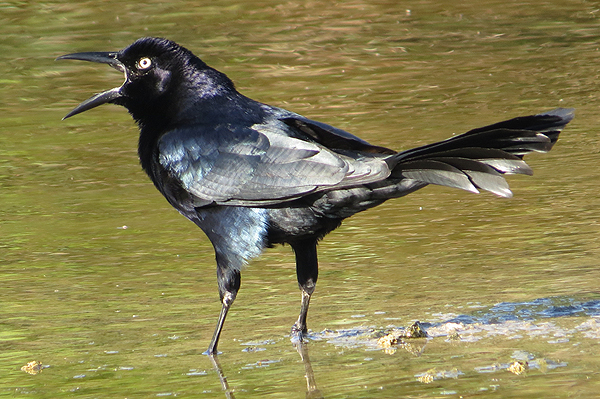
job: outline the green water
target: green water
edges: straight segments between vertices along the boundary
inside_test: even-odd
[[[293,398],[307,396],[307,366],[321,395],[327,398],[431,398],[464,397],[523,398],[595,398],[600,388],[600,314],[598,224],[600,182],[598,130],[600,116],[597,86],[600,30],[598,2],[553,0],[544,2],[454,1],[246,1],[158,2],[0,2],[0,343],[0,396],[43,398],[254,397]],[[345,129],[381,146],[404,149],[439,140],[492,122],[560,107],[575,107],[578,112],[551,153],[527,157],[536,175],[509,178],[515,197],[509,200],[432,186],[349,219],[319,245],[321,274],[308,317],[313,339],[307,347],[311,362],[304,362],[287,337],[300,305],[291,250],[281,247],[269,250],[243,273],[242,289],[226,323],[220,346],[221,373],[228,379],[229,391],[223,392],[218,371],[202,352],[207,348],[219,309],[212,248],[200,230],[171,209],[141,171],[136,156],[137,129],[124,109],[107,105],[62,122],[61,117],[89,95],[121,84],[122,76],[106,66],[54,60],[59,55],[79,51],[114,51],[147,34],[176,40],[231,77],[244,94]],[[377,346],[377,338],[393,327],[405,327],[417,320],[422,322],[431,336],[388,351]],[[43,372],[30,376],[20,368],[33,359],[43,363]],[[521,375],[507,371],[516,360],[529,365]]]

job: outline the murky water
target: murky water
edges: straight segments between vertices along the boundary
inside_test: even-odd
[[[507,2],[395,1],[293,1],[285,2],[220,0],[209,2],[0,2],[0,94],[0,395],[19,397],[225,397],[304,397],[339,397],[597,397],[599,386],[600,317],[598,215],[600,209],[598,75],[600,3],[585,1]],[[136,158],[137,130],[124,109],[108,105],[61,123],[61,117],[92,93],[120,85],[122,76],[106,66],[54,61],[55,56],[76,51],[116,50],[145,35],[164,36],[182,43],[213,66],[227,73],[245,94],[348,130],[374,143],[402,150],[510,117],[540,112],[560,106],[577,108],[577,115],[551,153],[527,157],[536,175],[509,179],[515,196],[509,200],[432,187],[351,218],[320,245],[321,274],[308,319],[314,337],[301,357],[287,336],[300,305],[290,248],[270,249],[243,273],[242,289],[228,319],[220,347],[221,372],[230,386],[224,393],[218,371],[203,353],[210,339],[219,307],[211,246],[199,230],[171,209],[141,171]],[[409,339],[387,348],[377,342],[382,336],[412,324],[419,319],[430,338]],[[20,368],[32,360],[41,361],[41,372],[31,376]]]

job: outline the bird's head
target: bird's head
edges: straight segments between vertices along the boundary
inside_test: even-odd
[[[233,85],[226,76],[209,67],[188,50],[169,40],[149,37],[140,39],[124,49],[117,52],[86,52],[69,54],[58,57],[57,60],[70,59],[104,63],[109,65],[125,74],[125,81],[121,86],[97,94],[80,104],[64,117],[65,119],[103,104],[110,103],[125,106],[138,122],[153,118],[158,112],[163,120],[171,116],[173,112],[184,112],[185,108],[181,104],[192,104],[196,101],[189,101],[190,96],[202,97],[216,95],[224,90],[233,90]]]

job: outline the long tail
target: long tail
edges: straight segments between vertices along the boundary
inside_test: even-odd
[[[503,197],[511,197],[512,193],[502,175],[507,174],[533,174],[532,170],[522,159],[525,154],[532,152],[548,152],[557,140],[561,131],[574,117],[574,109],[559,108],[545,113],[517,118],[476,129],[441,142],[427,145],[395,154],[386,159],[392,170],[392,178],[408,179],[426,184],[434,184],[458,188],[477,193],[482,189]]]

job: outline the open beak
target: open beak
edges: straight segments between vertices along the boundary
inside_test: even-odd
[[[117,52],[81,52],[59,56],[56,60],[70,59],[87,61],[107,64],[120,71],[126,74],[126,70],[124,66],[117,58]],[[116,99],[122,97],[121,91],[121,87],[117,87],[97,94],[86,100],[80,104],[65,116],[63,120],[75,115],[91,109],[103,104],[112,102]]]

